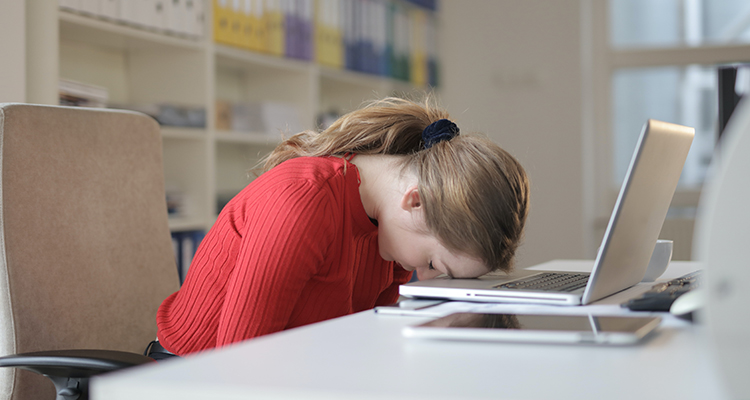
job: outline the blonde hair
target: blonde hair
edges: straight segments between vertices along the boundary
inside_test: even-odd
[[[281,143],[264,161],[264,172],[293,157],[343,155],[347,153],[407,155],[404,166],[414,168],[418,175],[419,189],[428,230],[438,238],[448,249],[481,259],[490,270],[511,271],[513,264],[514,254],[522,238],[529,205],[529,185],[525,171],[518,161],[494,142],[479,134],[460,134],[452,139],[437,143],[428,149],[423,148],[422,132],[430,124],[441,119],[449,119],[447,112],[434,106],[427,100],[423,103],[397,98],[388,98],[376,101],[343,116],[322,132],[306,131],[295,135]]]

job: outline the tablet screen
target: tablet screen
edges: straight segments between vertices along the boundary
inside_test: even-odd
[[[456,313],[420,325],[405,327],[403,333],[406,337],[439,339],[462,340],[569,343],[628,344],[636,343],[657,327],[662,319],[655,317],[625,316],[599,316],[585,315],[581,316],[561,315]]]
[[[605,316],[538,315],[499,314],[462,313],[457,313],[420,325],[424,327],[478,328],[493,329],[512,329],[541,331],[612,332],[636,332],[653,321],[655,317]]]

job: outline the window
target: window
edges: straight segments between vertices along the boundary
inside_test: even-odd
[[[651,118],[691,126],[697,130],[679,185],[684,188],[698,188],[703,183],[717,137],[717,101],[718,97],[716,73],[715,68],[697,65],[688,66],[677,66],[623,69],[615,71],[612,77],[613,94],[612,98],[613,152],[614,157],[613,180],[614,185],[620,185],[623,180],[642,125],[647,119]]]
[[[716,142],[718,127],[718,83],[717,68],[721,65],[750,62],[750,3],[746,0],[582,0],[582,65],[584,77],[584,200],[587,204],[584,217],[589,227],[587,253],[593,255],[601,239],[642,126],[649,117],[695,127],[696,136],[660,238],[675,239],[673,259],[686,260],[692,257],[692,229],[701,186],[705,180]]]
[[[717,112],[717,84],[716,63],[699,65],[690,62],[700,62],[703,48],[750,43],[750,1],[740,0],[609,0],[609,32],[611,51],[625,56],[624,60],[639,50],[678,49],[683,51],[674,53],[674,65],[649,66],[646,58],[642,66],[614,68],[611,75],[611,91],[613,146],[613,180],[617,186],[622,182],[640,127],[648,117],[695,127],[696,136],[680,182],[680,188],[699,188],[704,180],[716,140],[718,127]],[[745,49],[743,54],[738,50],[733,61],[746,61],[749,53]],[[669,59],[660,59],[659,64],[669,63]]]
[[[750,3],[746,0],[609,0],[610,35],[611,45],[616,48],[673,47],[684,45],[692,46],[734,43],[750,43]]]

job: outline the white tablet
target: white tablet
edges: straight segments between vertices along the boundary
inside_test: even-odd
[[[658,317],[615,316],[593,316],[509,314],[456,313],[420,325],[405,327],[402,332],[405,337],[436,339],[515,342],[552,343],[579,343],[625,345],[637,343],[656,328],[662,319]]]

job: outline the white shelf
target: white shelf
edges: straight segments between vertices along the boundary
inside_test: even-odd
[[[215,137],[218,142],[244,144],[266,146],[274,146],[280,142],[282,138],[281,137],[263,133],[242,132],[232,131],[217,131]]]
[[[285,58],[255,52],[225,45],[221,44],[214,44],[214,52],[218,63],[222,65],[233,66],[239,68],[266,68],[280,72],[282,71],[296,73],[308,72],[314,66],[309,62],[295,59]]]
[[[193,50],[198,51],[202,50],[206,47],[205,39],[190,38],[182,35],[174,35],[167,32],[161,32],[143,27],[127,25],[121,22],[79,14],[64,10],[59,10],[60,33],[62,37],[82,43],[113,48],[137,50],[165,48]]]
[[[321,79],[325,82],[337,83],[363,87],[369,87],[388,86],[394,83],[394,79],[389,78],[347,70],[337,69],[326,66],[319,66]]]
[[[203,219],[196,218],[182,217],[169,217],[169,226],[171,231],[181,231],[198,230],[202,230],[206,229],[207,221]]]
[[[162,127],[165,185],[185,197],[184,216],[169,218],[171,231],[206,230],[215,222],[217,202],[239,191],[252,180],[252,168],[282,140],[281,135],[215,130],[216,99],[234,102],[264,101],[291,104],[298,109],[301,129],[315,129],[318,113],[334,110],[346,112],[358,107],[365,101],[399,92],[421,90],[412,85],[388,78],[318,65],[312,62],[275,56],[214,43],[210,34],[203,38],[189,37],[84,14],[58,9],[57,2],[44,2],[44,15],[27,14],[27,24],[43,23],[48,15],[57,15],[59,30],[49,29],[50,40],[43,41],[45,54],[58,54],[57,66],[28,74],[27,80],[49,82],[64,78],[104,87],[108,90],[110,102],[123,105],[176,104],[205,108],[207,128]],[[212,32],[211,2],[205,0],[205,32]]]
[[[206,129],[200,128],[192,128],[170,127],[162,127],[161,129],[162,137],[166,139],[172,139],[195,140],[206,140],[207,134]]]

